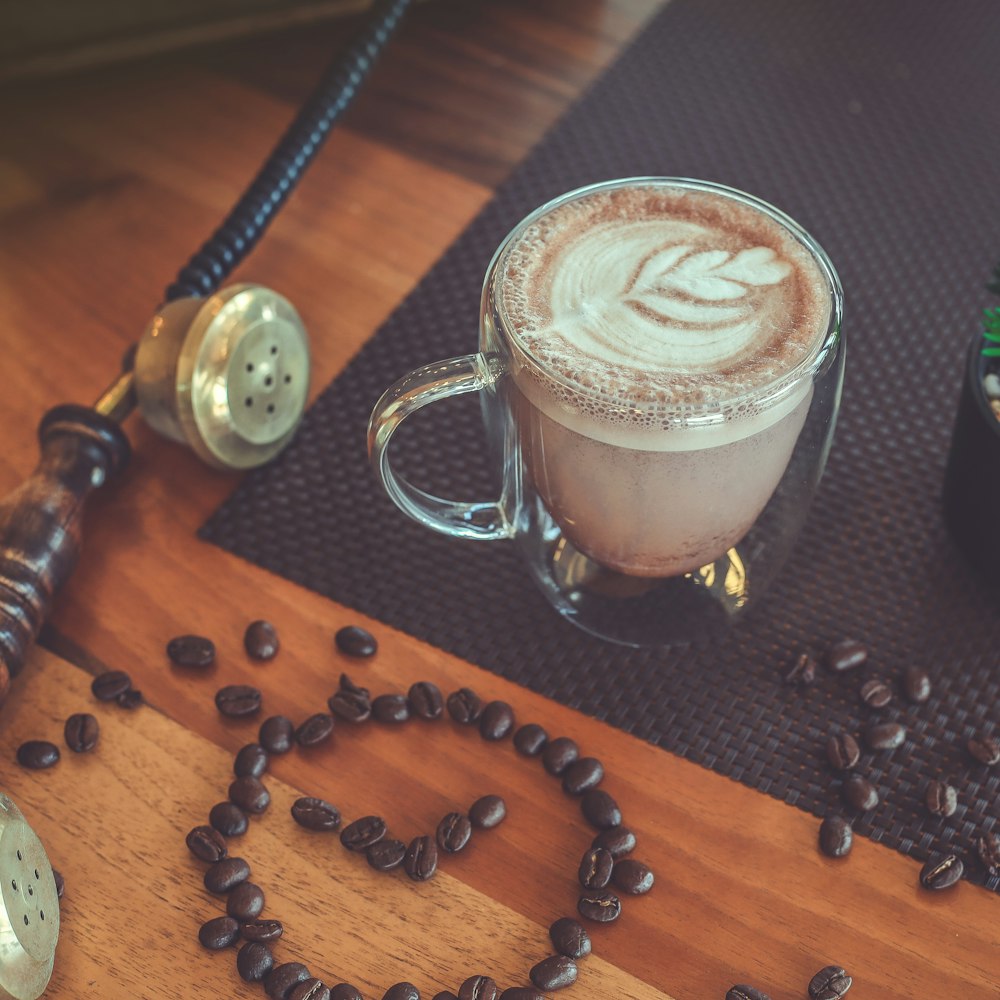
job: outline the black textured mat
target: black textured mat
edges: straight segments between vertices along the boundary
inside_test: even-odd
[[[969,847],[977,832],[999,829],[1000,770],[973,764],[964,749],[966,737],[1000,732],[1000,593],[972,575],[945,532],[939,498],[966,344],[988,299],[983,287],[1000,249],[1000,75],[994,65],[1000,5],[984,0],[955,5],[931,2],[674,0],[540,144],[425,279],[312,408],[295,443],[276,464],[252,474],[206,525],[202,535],[254,562],[491,670],[817,815],[839,808],[839,786],[825,762],[822,745],[831,729],[859,732],[869,715],[857,698],[861,677],[822,676],[803,693],[781,684],[780,673],[798,654],[847,635],[862,638],[872,652],[862,676],[897,678],[906,663],[925,664],[934,677],[934,697],[919,709],[897,698],[881,716],[906,722],[910,736],[897,752],[863,755],[862,766],[883,792],[881,807],[856,822],[857,831],[922,859],[934,847],[954,848],[966,856],[968,877],[987,882]],[[366,464],[365,429],[370,408],[383,389],[413,366],[475,350],[480,283],[493,249],[516,221],[551,196],[595,180],[643,174],[705,177],[746,189],[782,207],[818,237],[840,270],[846,291],[847,379],[836,441],[815,505],[788,569],[755,614],[714,647],[637,652],[601,643],[558,618],[535,588],[510,544],[451,541],[412,523],[381,495]],[[468,499],[492,496],[475,406],[450,403],[415,417],[398,449],[439,493]],[[945,776],[959,788],[959,811],[948,820],[931,819],[922,803],[927,782]]]

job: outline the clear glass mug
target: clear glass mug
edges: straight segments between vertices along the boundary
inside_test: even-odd
[[[842,292],[837,274],[824,251],[799,225],[770,205],[736,190],[707,182],[669,178],[631,178],[589,186],[551,201],[520,222],[499,246],[486,273],[482,294],[478,353],[437,362],[410,372],[387,390],[374,407],[367,432],[370,460],[387,494],[409,517],[446,535],[483,540],[509,540],[518,546],[531,574],[555,609],[576,625],[603,638],[632,645],[662,645],[701,638],[738,619],[756,604],[783,564],[804,521],[831,444],[843,379]],[[723,197],[741,211],[769,219],[812,265],[828,317],[801,358],[780,376],[739,393],[675,403],[637,387],[633,398],[621,398],[556,366],[520,332],[509,307],[518,292],[518,269],[510,261],[558,210],[581,198],[628,196],[637,188],[661,190],[672,197]],[[434,496],[414,486],[392,468],[389,447],[395,428],[414,411],[443,397],[477,391],[492,459],[502,476],[499,500],[465,503]],[[678,252],[657,250],[664,267],[676,267]],[[744,294],[732,282],[718,286],[723,297]],[[719,250],[699,258],[712,263],[727,256]],[[633,429],[624,437],[613,429],[617,422]],[[712,306],[724,315],[727,301]]]

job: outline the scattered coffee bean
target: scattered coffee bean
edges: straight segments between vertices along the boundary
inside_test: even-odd
[[[386,837],[368,847],[365,853],[368,864],[376,871],[387,872],[399,867],[403,862],[407,848],[403,842],[395,839]]]
[[[432,1000],[458,1000],[457,996],[450,991],[444,990],[435,994]]]
[[[143,703],[143,699],[142,692],[135,689],[130,689],[117,696],[115,700],[119,707],[129,710],[136,708]]]
[[[420,718],[427,720],[435,720],[441,717],[444,711],[444,702],[442,693],[435,683],[423,681],[412,684],[408,693],[408,700],[413,714]]]
[[[480,798],[472,805],[469,811],[469,818],[473,826],[483,829],[492,829],[501,823],[506,815],[506,806],[504,801],[501,797],[494,795],[488,795]]]
[[[266,661],[274,658],[279,649],[279,639],[274,625],[264,620],[257,620],[249,624],[244,635],[244,646],[248,655],[255,660]]]
[[[838,815],[829,815],[822,821],[819,832],[819,844],[823,853],[831,857],[838,858],[846,856],[852,848],[853,836],[851,825],[842,817]]]
[[[464,725],[472,725],[478,722],[482,712],[482,701],[470,688],[462,688],[449,695],[446,702],[448,713],[455,722]]]
[[[831,965],[824,968],[814,975],[810,981],[808,989],[811,1000],[838,1000],[845,995],[851,987],[853,980],[843,968]]]
[[[974,760],[980,764],[991,767],[1000,763],[1000,740],[981,735],[977,735],[967,740],[966,746],[969,753]]]
[[[925,794],[925,803],[928,810],[932,815],[946,818],[951,816],[956,812],[958,803],[957,792],[954,787],[940,780],[932,780],[927,786]]]
[[[879,805],[879,794],[874,784],[860,774],[852,774],[845,781],[842,788],[842,792],[845,802],[853,808],[860,811],[870,811]]]
[[[534,985],[543,991],[558,990],[572,985],[577,980],[578,970],[576,963],[571,958],[561,955],[551,956],[536,964],[530,971],[529,976]]]
[[[230,947],[239,938],[240,926],[236,919],[229,916],[219,916],[206,921],[199,930],[199,941],[206,948],[210,950],[220,950]]]
[[[602,847],[608,850],[616,860],[627,855],[636,848],[636,839],[631,830],[622,826],[618,826],[603,831],[596,836],[592,842],[591,847]]]
[[[296,823],[305,828],[312,831],[333,831],[339,828],[341,821],[341,815],[338,809],[330,803],[322,799],[313,797],[301,797],[292,804],[291,814]]]
[[[420,1000],[420,995],[419,991],[414,985],[407,982],[403,982],[394,985],[387,990],[383,997],[383,1000]]]
[[[314,977],[305,980],[293,987],[285,1000],[330,1000],[332,991],[320,980]]]
[[[214,662],[216,651],[214,643],[210,639],[196,635],[183,635],[172,639],[167,644],[166,651],[169,658],[173,663],[180,666],[198,668],[206,668]]]
[[[214,805],[209,814],[209,824],[225,837],[241,836],[247,831],[249,823],[246,814],[234,803],[226,801]]]
[[[364,1000],[361,993],[352,984],[340,983],[331,988],[331,1000]]]
[[[438,851],[434,839],[428,836],[418,836],[411,841],[404,857],[403,865],[407,875],[414,881],[425,881],[431,878],[436,872],[438,861]]]
[[[65,741],[70,750],[79,753],[93,750],[99,739],[99,726],[97,720],[91,713],[75,713],[67,719],[64,728],[64,735]]]
[[[241,926],[241,935],[245,940],[265,943],[279,939],[283,933],[283,925],[277,920],[273,919],[245,921]]]
[[[543,994],[532,988],[516,987],[505,989],[500,997],[500,1000],[546,1000]]]
[[[302,747],[315,747],[325,742],[332,734],[334,730],[334,720],[332,716],[326,713],[316,713],[301,723],[295,731],[296,742]]]
[[[261,692],[256,688],[249,685],[226,685],[215,694],[215,703],[218,710],[222,715],[233,718],[239,718],[257,714],[260,710],[262,698]]]
[[[976,838],[975,847],[978,859],[989,876],[994,877],[1000,874],[1000,833],[984,832]]]
[[[405,722],[410,718],[410,707],[406,696],[399,694],[381,694],[372,701],[372,714],[377,721],[388,724],[397,724]]]
[[[809,653],[801,653],[797,658],[794,664],[785,673],[783,679],[786,684],[804,687],[812,685],[815,681],[816,675],[816,661]]]
[[[549,936],[556,951],[573,959],[582,959],[592,952],[592,945],[588,934],[584,927],[575,919],[564,917],[555,921],[549,928]]]
[[[270,1000],[288,1000],[288,995],[295,986],[311,977],[308,968],[300,963],[290,962],[276,966],[265,976],[263,983],[265,991]]]
[[[865,741],[870,750],[893,750],[902,745],[906,737],[906,728],[898,723],[889,722],[885,723],[870,723],[865,730]]]
[[[131,678],[126,672],[118,670],[111,670],[96,676],[91,685],[91,690],[93,694],[99,701],[108,702],[116,700],[118,696],[130,690],[132,686]]]
[[[238,777],[250,777],[259,778],[266,772],[269,762],[268,752],[259,744],[252,743],[246,745],[239,750],[234,760],[234,774]]]
[[[860,749],[857,742],[853,736],[847,733],[838,733],[829,737],[826,746],[826,754],[829,762],[834,769],[839,771],[850,770],[856,766],[860,758]]]
[[[903,676],[903,689],[906,697],[911,703],[922,704],[928,702],[932,688],[930,677],[926,670],[916,665],[908,665],[904,671]]]
[[[509,704],[503,701],[495,700],[487,704],[483,710],[479,723],[481,736],[487,741],[496,742],[505,739],[513,730],[515,721],[513,709]]]
[[[867,659],[867,648],[861,643],[852,639],[844,639],[833,644],[826,653],[826,664],[829,670],[835,673],[842,673],[860,667]]]
[[[16,751],[16,758],[19,764],[23,767],[37,770],[51,768],[59,761],[61,755],[58,746],[46,740],[30,740],[21,744]]]
[[[960,858],[956,855],[935,854],[930,857],[921,870],[919,878],[922,886],[927,889],[936,891],[946,889],[956,884],[961,878],[964,871],[964,866]]]
[[[567,737],[559,737],[549,742],[545,747],[542,753],[542,761],[546,771],[554,776],[560,776],[573,763],[579,758],[579,749],[575,741]]]
[[[57,870],[53,868],[53,874],[55,883],[57,898],[62,899],[65,892],[65,881],[63,875]]]
[[[240,976],[245,982],[261,982],[273,967],[273,957],[269,948],[263,942],[251,941],[241,946],[237,954],[237,969]]]
[[[386,837],[387,829],[386,823],[381,817],[370,815],[358,819],[349,824],[340,834],[340,839],[343,846],[349,850],[360,853],[366,851],[368,847]]]
[[[336,648],[342,653],[351,657],[366,658],[373,656],[377,650],[377,642],[372,634],[360,626],[344,626],[336,632],[334,637]]]
[[[459,989],[458,1000],[496,1000],[498,993],[497,984],[493,979],[485,975],[476,975],[465,980]]]
[[[579,796],[595,788],[604,778],[604,769],[602,763],[596,758],[589,757],[579,759],[569,765],[564,771],[562,777],[563,790],[568,794]]]
[[[239,921],[246,921],[255,920],[263,910],[264,904],[264,894],[262,889],[254,883],[245,881],[236,885],[228,895],[227,904],[227,913]]]
[[[448,853],[458,853],[468,844],[472,831],[471,823],[468,817],[458,812],[452,812],[443,817],[437,828],[436,837],[437,843],[440,849]]]
[[[209,892],[220,895],[228,893],[239,884],[248,880],[251,873],[250,866],[244,859],[235,857],[226,857],[211,864],[204,874],[204,885]]]
[[[201,861],[210,862],[215,862],[227,856],[228,851],[225,840],[219,832],[210,826],[201,825],[194,828],[187,834],[186,844],[191,854]]]
[[[516,750],[524,756],[531,757],[538,756],[543,750],[548,741],[548,735],[545,729],[537,724],[529,723],[520,727],[514,734],[513,741]]]
[[[607,850],[600,848],[588,850],[584,855],[578,868],[578,879],[583,889],[603,889],[610,883],[614,860]]]
[[[762,992],[751,986],[739,984],[732,986],[727,992],[725,1000],[771,1000],[768,994]]]
[[[605,923],[613,922],[621,915],[621,902],[618,896],[608,891],[599,891],[583,894],[578,901],[578,910],[583,917],[596,922]]]
[[[235,779],[230,785],[228,791],[229,798],[245,812],[254,815],[258,815],[266,811],[270,803],[270,794],[260,780],[251,776],[243,776]]]
[[[334,715],[352,723],[360,723],[368,720],[371,715],[371,704],[370,693],[367,688],[360,687],[353,683],[346,674],[342,674],[340,680],[340,689],[328,699],[328,706]]]
[[[860,687],[859,694],[862,703],[871,708],[878,709],[886,707],[892,700],[892,691],[889,685],[883,680],[879,678],[873,678],[864,682]]]
[[[276,715],[268,718],[261,724],[258,737],[259,744],[270,754],[283,754],[288,752],[293,748],[295,737],[295,728],[293,722],[287,717],[280,715]]]
[[[607,793],[599,789],[595,789],[585,793],[581,800],[581,810],[586,820],[597,829],[609,829],[620,825],[622,818],[622,814],[615,800]]]
[[[613,873],[613,882],[618,889],[631,895],[641,895],[649,892],[653,885],[655,880],[653,871],[644,863],[630,859],[624,859],[615,863]]]

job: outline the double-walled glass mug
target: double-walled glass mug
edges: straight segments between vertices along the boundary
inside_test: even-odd
[[[385,392],[372,412],[368,438],[371,461],[388,495],[407,515],[445,534],[480,540],[512,539],[547,599],[568,619],[598,636],[634,645],[658,645],[698,638],[745,614],[780,569],[804,520],[831,443],[843,377],[842,292],[835,270],[821,247],[801,227],[771,205],[725,186],[686,179],[636,178],[601,183],[569,193],[537,209],[512,230],[495,254],[484,279],[478,353],[431,364],[408,374]],[[502,492],[495,502],[460,503],[419,490],[393,469],[388,448],[394,431],[410,413],[438,399],[471,391],[479,393],[491,458],[501,474]]]

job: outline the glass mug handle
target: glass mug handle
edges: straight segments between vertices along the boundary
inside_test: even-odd
[[[434,496],[416,487],[392,469],[388,451],[392,435],[406,417],[428,404],[448,397],[481,390],[494,384],[504,373],[503,363],[497,355],[478,353],[444,360],[415,369],[386,390],[375,405],[368,425],[368,448],[370,461],[386,492],[401,510],[420,523],[450,536],[486,540],[510,538],[514,532],[498,501],[463,503]]]

